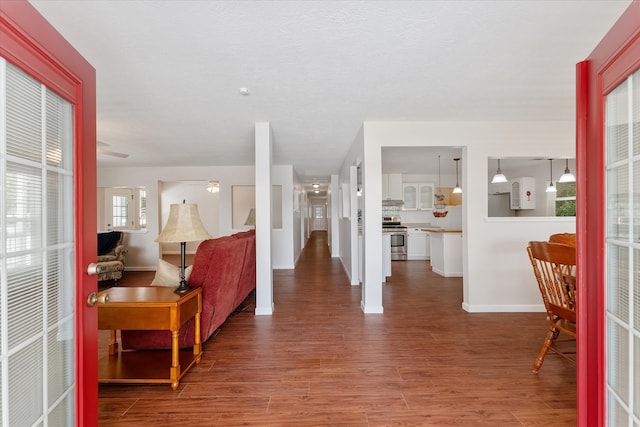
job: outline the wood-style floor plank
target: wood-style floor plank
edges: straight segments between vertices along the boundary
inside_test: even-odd
[[[574,426],[576,422],[576,388],[575,365],[550,353],[538,375],[530,371],[546,333],[545,313],[468,313],[462,310],[462,279],[443,278],[432,273],[427,261],[393,262],[393,275],[383,287],[384,314],[363,314],[360,308],[361,286],[351,286],[338,260],[330,257],[324,232],[314,232],[295,269],[274,272],[274,315],[255,317],[253,295],[225,322],[216,335],[203,345],[203,361],[186,374],[175,392],[166,385],[99,385],[99,421],[104,426],[159,426],[173,425],[232,426],[346,426],[353,427],[392,426]],[[126,272],[121,286],[137,286],[150,283],[154,272]],[[108,331],[100,331],[100,354],[106,354]]]

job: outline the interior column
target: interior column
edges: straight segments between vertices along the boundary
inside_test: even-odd
[[[272,221],[271,217],[272,187],[271,173],[272,155],[272,137],[270,123],[266,122],[255,123],[255,188],[256,218],[255,222],[256,232],[256,315],[272,315],[274,307],[273,300],[273,280],[271,247],[272,243],[271,228]]]

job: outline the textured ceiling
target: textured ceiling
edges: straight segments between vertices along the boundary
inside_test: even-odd
[[[326,180],[338,170],[363,121],[501,121],[574,120],[574,65],[586,57],[629,4],[631,0],[539,1],[156,1],[48,0],[31,2],[97,70],[98,140],[108,144],[107,150],[130,154],[127,159],[98,155],[100,166],[187,165],[244,165],[253,163],[254,122],[270,121],[273,131],[274,164],[291,164],[304,181]],[[241,96],[238,89],[247,87],[251,95]]]

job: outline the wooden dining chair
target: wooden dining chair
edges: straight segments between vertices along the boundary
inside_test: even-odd
[[[576,335],[576,278],[575,274],[576,260],[576,249],[570,245],[540,241],[533,241],[528,244],[527,250],[548,316],[549,330],[531,371],[537,373],[543,364],[546,354],[550,350],[570,360],[575,362],[575,347],[570,351],[565,351],[558,346],[559,342],[570,341],[575,341]],[[568,339],[558,340],[560,333],[566,334]]]
[[[576,247],[576,234],[574,233],[555,233],[557,234],[552,234],[549,238],[549,242],[565,244],[571,246]]]

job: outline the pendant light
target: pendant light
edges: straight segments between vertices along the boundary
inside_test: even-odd
[[[438,186],[437,190],[434,195],[435,202],[434,207],[433,213],[434,217],[446,217],[448,211],[444,209],[446,208],[444,201],[445,197],[441,192],[440,179],[441,175],[440,170],[440,155],[438,155]]]
[[[453,159],[456,163],[456,185],[452,192],[455,194],[460,194],[462,193],[462,189],[459,185],[458,176],[458,163],[460,159],[461,158],[455,158]]]
[[[557,192],[557,190],[553,183],[553,178],[552,163],[552,159],[549,159],[550,163],[550,181],[549,185],[546,190],[547,193],[553,193]]]
[[[568,166],[568,159],[564,159],[566,160],[566,164],[564,174],[560,177],[558,182],[564,183],[567,182],[574,182],[576,181],[576,177],[572,174]]]
[[[491,183],[495,184],[496,183],[504,183],[508,182],[507,178],[506,177],[502,172],[500,166],[500,160],[498,157],[498,166],[496,172],[496,173],[493,177]]]

